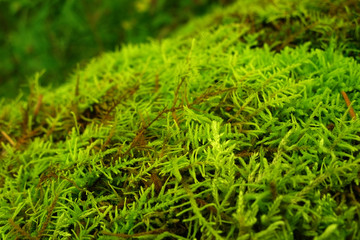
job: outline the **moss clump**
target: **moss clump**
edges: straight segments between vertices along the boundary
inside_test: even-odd
[[[121,238],[150,239],[326,239],[330,237],[359,239],[359,138],[360,121],[348,114],[351,108],[356,112],[360,111],[359,106],[355,101],[359,96],[360,66],[354,58],[347,57],[333,44],[323,50],[312,48],[311,43],[301,44],[295,48],[285,47],[277,53],[268,44],[258,47],[240,39],[255,39],[259,34],[232,22],[211,27],[189,38],[181,37],[140,45],[128,45],[118,52],[108,53],[92,61],[83,69],[75,72],[70,82],[54,92],[49,92],[37,83],[38,76],[31,83],[31,93],[27,103],[17,100],[10,104],[2,102],[0,120],[1,135],[0,216],[0,231],[4,239],[24,238],[29,239],[116,239]],[[346,92],[352,103],[350,108],[346,104],[340,92]]]
[[[346,56],[350,56],[359,61],[360,37],[360,5],[359,1],[350,0],[332,1],[305,0],[300,2],[295,0],[284,1],[246,0],[238,1],[231,7],[224,9],[219,9],[212,14],[191,22],[184,27],[175,31],[172,35],[190,37],[199,33],[202,29],[223,24],[238,24],[239,30],[252,34],[246,34],[239,40],[246,41],[253,47],[263,47],[265,43],[274,51],[279,52],[287,46],[294,47],[307,42],[311,42],[311,47],[326,50],[330,44],[336,44],[339,50]]]

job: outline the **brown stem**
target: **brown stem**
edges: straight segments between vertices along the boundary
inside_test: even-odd
[[[349,107],[350,108],[349,113],[349,114],[354,121],[356,119],[356,115],[354,110],[352,106],[350,106],[351,104],[351,102],[346,93],[347,92],[341,91],[341,93],[346,103],[347,107]]]

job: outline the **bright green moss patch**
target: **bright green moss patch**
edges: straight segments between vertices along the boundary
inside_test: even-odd
[[[186,37],[193,36],[197,34],[205,28],[228,24],[236,24],[240,30],[245,30],[253,35],[249,36],[245,35],[240,38],[242,41],[246,41],[253,46],[262,47],[266,44],[273,50],[279,52],[287,46],[294,47],[307,42],[311,42],[311,47],[326,50],[331,42],[335,43],[345,56],[351,56],[359,61],[360,37],[360,1],[348,0],[333,1],[305,0],[300,1],[294,0],[277,0],[273,1],[259,0],[242,0],[225,9],[219,9],[212,14],[196,20],[192,21],[184,27],[178,29],[174,31],[173,35],[177,36]]]
[[[70,83],[51,93],[37,85],[36,78],[32,83],[28,102],[16,101],[10,104],[2,102],[0,120],[1,140],[0,205],[0,232],[4,239],[121,239],[329,239],[359,239],[359,176],[360,120],[349,117],[349,110],[340,92],[346,92],[356,113],[360,113],[359,94],[360,65],[352,58],[345,57],[331,45],[325,50],[313,49],[311,44],[302,44],[294,48],[285,47],[277,53],[266,44],[260,48],[239,40],[256,36],[235,23],[222,25],[207,30],[191,38],[175,38],[149,44],[125,46],[122,51],[105,54],[74,74]]]

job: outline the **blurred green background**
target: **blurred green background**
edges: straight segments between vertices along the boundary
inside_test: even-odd
[[[0,0],[0,98],[13,98],[18,95],[20,88],[27,95],[27,79],[36,73],[45,70],[44,76],[39,80],[42,85],[55,87],[63,83],[77,66],[83,66],[90,58],[98,55],[105,51],[112,51],[123,44],[144,42],[151,38],[164,38],[172,31],[194,17],[204,14],[209,11],[215,6],[231,4],[235,0],[4,0]]]

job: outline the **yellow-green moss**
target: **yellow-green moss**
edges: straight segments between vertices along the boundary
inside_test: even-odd
[[[355,59],[343,56],[344,52],[334,42],[322,50],[313,48],[311,42],[300,44],[295,48],[285,46],[277,51],[266,43],[259,46],[253,42],[265,32],[252,32],[250,27],[234,22],[209,27],[189,37],[176,37],[147,44],[126,46],[120,51],[105,54],[91,61],[85,68],[75,71],[68,83],[54,92],[49,92],[37,84],[37,77],[30,83],[31,94],[27,103],[18,100],[11,103],[2,102],[0,120],[1,140],[0,205],[0,234],[5,239],[112,239],[300,239],[359,238],[359,138],[360,121],[349,116],[349,110],[339,91],[345,91],[353,102],[352,107],[358,113],[360,66]]]

